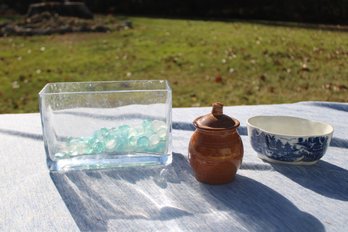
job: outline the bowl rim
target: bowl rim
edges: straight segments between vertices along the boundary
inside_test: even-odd
[[[255,128],[265,133],[279,136],[293,138],[297,138],[301,137],[302,138],[317,137],[328,136],[332,136],[334,129],[332,125],[327,123],[308,119],[299,117],[283,115],[256,115],[258,116],[254,116],[247,119],[246,123],[248,127]],[[267,130],[264,129],[254,125],[249,121],[256,118],[265,118],[263,117],[272,118],[289,118],[297,120],[305,121],[313,123],[318,123],[323,125],[329,127],[329,132],[327,133],[309,134],[311,135],[300,134],[294,135],[296,134],[291,134],[277,133]]]

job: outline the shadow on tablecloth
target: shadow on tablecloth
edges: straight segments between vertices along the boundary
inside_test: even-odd
[[[270,188],[256,181],[244,176],[237,175],[234,182],[226,185],[214,186],[202,184],[195,180],[188,162],[183,155],[174,152],[172,164],[164,168],[130,168],[114,170],[94,171],[74,171],[66,173],[51,173],[51,177],[71,214],[79,228],[83,231],[103,231],[107,230],[128,231],[189,231],[261,231],[324,231],[323,225],[317,218],[299,209],[287,199]]]
[[[332,164],[322,160],[319,160],[315,165],[305,166],[299,166],[279,164],[272,164],[272,167],[277,171],[304,187],[324,196],[327,197],[344,201],[348,201],[348,171],[344,169]]]

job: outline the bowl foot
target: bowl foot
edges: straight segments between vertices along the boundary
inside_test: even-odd
[[[260,153],[257,154],[259,158],[267,162],[274,163],[286,164],[295,165],[312,165],[318,162],[318,160],[312,161],[282,161],[273,159],[266,156],[262,154],[258,154]]]

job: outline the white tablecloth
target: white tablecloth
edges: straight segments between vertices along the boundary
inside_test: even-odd
[[[167,167],[137,168],[94,171],[78,171],[61,174],[50,174],[47,168],[39,114],[4,114],[0,116],[0,231],[168,231],[347,231],[348,213],[348,104],[327,102],[302,102],[294,104],[224,107],[224,113],[241,120],[240,133],[244,144],[245,152],[242,167],[238,172],[235,181],[226,185],[214,186],[202,184],[196,181],[187,159],[188,142],[193,132],[192,122],[196,117],[210,112],[210,108],[173,108],[173,163]],[[257,158],[248,141],[245,122],[248,117],[260,115],[284,115],[297,116],[330,123],[335,127],[334,136],[327,152],[320,162],[312,166],[292,166],[266,163]]]

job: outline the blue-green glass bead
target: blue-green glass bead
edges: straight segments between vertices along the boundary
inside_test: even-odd
[[[82,144],[87,144],[89,140],[89,137],[80,137],[79,139],[79,143]]]
[[[160,139],[158,135],[156,134],[152,134],[149,138],[149,145],[152,147],[157,146],[160,141]]]
[[[138,148],[145,148],[149,146],[149,139],[145,136],[141,136],[143,137],[138,138],[137,143]]]
[[[109,130],[106,128],[102,128],[98,130],[94,133],[94,134],[93,136],[98,139],[100,140],[104,140],[102,139],[109,134]]]
[[[106,128],[101,128],[100,131],[100,133],[104,134],[103,135],[107,134],[109,130]]]
[[[103,139],[106,141],[117,139],[118,136],[115,135],[110,133],[111,134],[109,134]]]
[[[160,141],[154,150],[155,152],[160,153],[164,153],[166,148],[166,141]]]
[[[148,129],[151,128],[151,121],[149,120],[143,120],[142,125],[144,129]]]
[[[110,140],[106,140],[105,145],[106,151],[110,152],[116,150],[118,143],[117,145],[117,140],[115,139],[108,139]]]
[[[138,133],[137,132],[136,128],[130,128],[128,134],[128,138],[137,136]]]
[[[114,128],[114,127],[109,130],[109,135],[113,136],[117,136],[119,133],[118,128]]]
[[[151,126],[153,130],[154,131],[156,132],[162,128],[166,128],[166,126],[165,122],[158,120],[153,120],[151,124]]]
[[[119,135],[122,137],[128,137],[130,126],[126,125],[121,125],[123,126],[119,126],[118,131],[119,131]]]
[[[131,147],[135,147],[137,144],[137,137],[136,136],[132,136],[128,138],[128,143]]]
[[[117,147],[116,150],[120,152],[124,151],[127,148],[128,144],[128,138],[126,137],[118,137],[117,143]]]
[[[101,153],[105,152],[105,144],[102,142],[96,142],[93,147],[94,152],[97,153]]]
[[[144,128],[142,127],[137,127],[135,128],[136,134],[136,136],[140,137],[141,136],[144,134]]]
[[[157,135],[159,136],[161,140],[165,140],[166,138],[167,133],[167,129],[162,127],[163,128],[161,128],[157,131]]]
[[[88,146],[88,147],[85,148],[84,153],[88,155],[93,154],[94,151],[93,148],[92,148]]]
[[[90,145],[93,145],[98,142],[98,139],[95,137],[93,136],[89,138],[87,143]]]
[[[156,133],[150,128],[148,128],[144,131],[143,135],[149,138],[154,134]]]

